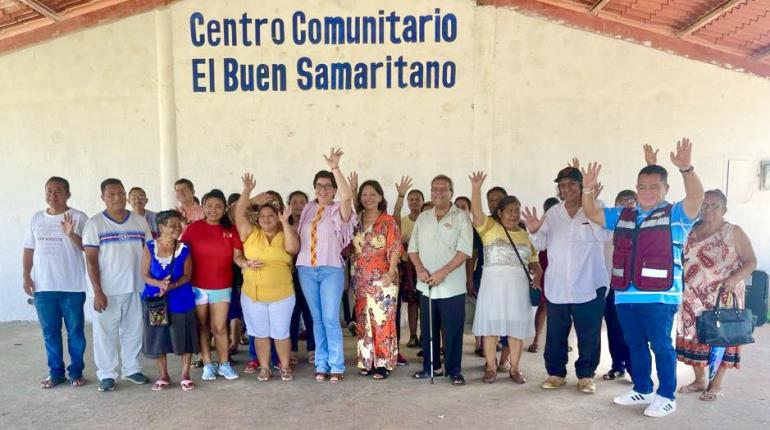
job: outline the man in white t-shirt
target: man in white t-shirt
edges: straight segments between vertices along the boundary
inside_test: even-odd
[[[83,385],[84,355],[86,344],[84,329],[85,275],[81,236],[87,217],[83,212],[68,207],[67,202],[71,195],[68,181],[60,177],[50,177],[45,185],[46,201],[49,207],[34,214],[24,236],[23,269],[23,284],[25,292],[34,298],[34,302],[43,334],[49,371],[49,376],[39,383],[41,388],[48,389],[66,381],[62,335],[62,320],[67,330],[67,345],[71,363],[66,369],[70,384],[77,387]]]
[[[148,378],[141,373],[142,368],[139,356],[142,344],[143,326],[142,307],[140,296],[144,283],[141,267],[141,260],[145,241],[153,239],[145,218],[126,210],[126,192],[120,180],[111,178],[101,182],[102,199],[107,209],[87,220],[83,235],[83,246],[85,251],[88,275],[93,289],[95,315],[93,321],[94,360],[97,368],[97,376],[100,381],[99,391],[112,391],[115,387],[119,352],[122,365],[122,378],[136,384],[148,383]],[[120,342],[120,353],[116,346]]]

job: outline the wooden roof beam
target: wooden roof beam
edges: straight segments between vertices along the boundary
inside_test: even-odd
[[[588,13],[592,15],[598,15],[599,11],[605,7],[610,1],[611,0],[597,0],[590,8]]]
[[[734,8],[740,4],[748,0],[728,0],[723,3],[704,15],[677,32],[675,37],[682,38],[687,37],[701,28],[707,25],[718,18],[723,14]]]
[[[18,0],[22,3],[44,16],[56,22],[62,21],[63,17],[51,9],[47,6],[41,3],[37,0]]]

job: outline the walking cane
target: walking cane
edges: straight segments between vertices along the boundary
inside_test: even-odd
[[[430,372],[430,376],[431,384],[434,384],[434,379],[433,346],[433,331],[432,308],[432,286],[428,285],[429,292],[428,296],[429,304],[428,315],[429,313],[429,354]]]

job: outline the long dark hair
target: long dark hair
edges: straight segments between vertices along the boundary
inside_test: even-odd
[[[202,204],[205,205],[206,201],[212,198],[219,199],[223,204],[226,210],[227,206],[227,200],[224,194],[221,190],[217,189],[212,189],[211,191],[205,194],[202,198]],[[221,226],[228,230],[233,226],[225,210],[225,212],[219,222]]]
[[[375,180],[367,180],[360,185],[358,191],[356,201],[356,207],[359,212],[363,211],[363,206],[361,202],[361,197],[364,187],[368,186],[372,187],[375,191],[382,199],[379,203],[377,209],[382,212],[385,212],[387,208],[387,202],[384,196],[384,192],[379,182]]]

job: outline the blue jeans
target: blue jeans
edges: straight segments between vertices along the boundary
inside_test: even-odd
[[[312,267],[306,266],[298,266],[298,275],[303,293],[306,299],[312,315],[314,336],[316,344],[315,363],[317,373],[344,373],[345,368],[344,361],[343,337],[339,319],[340,304],[344,287],[344,272],[342,268],[329,266]]]
[[[616,304],[616,309],[623,331],[623,335],[629,349],[631,364],[633,368],[632,376],[635,391],[644,394],[653,393],[653,382],[651,378],[651,362],[650,347],[655,354],[655,360],[659,385],[657,392],[659,396],[674,400],[674,393],[676,386],[676,366],[677,362],[671,334],[674,316],[677,310],[677,305],[658,303],[645,303],[641,304]]]
[[[46,291],[34,293],[34,302],[43,335],[49,370],[49,374],[52,378],[63,379],[65,375],[64,357],[62,335],[62,322],[63,320],[67,331],[67,346],[71,361],[66,370],[71,380],[82,377],[84,368],[84,354],[86,346],[86,341],[84,331],[84,312],[83,308],[86,296],[84,292],[67,292]]]

